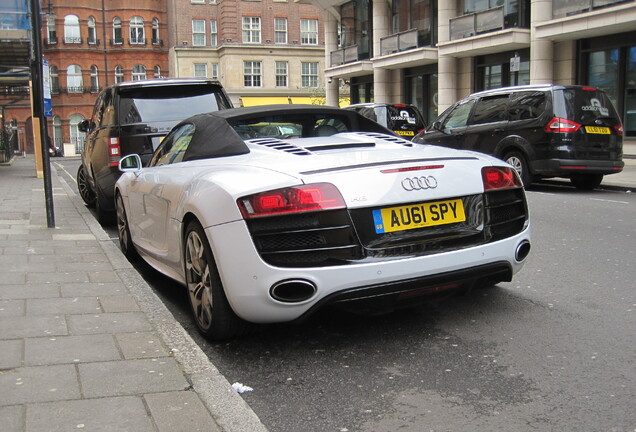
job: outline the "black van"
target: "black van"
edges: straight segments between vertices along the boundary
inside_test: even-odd
[[[154,79],[119,83],[106,88],[98,95],[91,118],[80,122],[79,130],[87,133],[80,167],[77,176],[78,189],[83,200],[89,207],[94,205],[97,210],[97,217],[101,223],[110,222],[114,206],[114,186],[121,173],[118,168],[118,162],[123,156],[135,153],[140,155],[145,166],[164,136],[181,120],[195,114],[231,108],[232,104],[221,84],[215,80],[185,78],[187,79]]]
[[[600,185],[604,175],[621,172],[624,166],[622,159],[623,125],[612,103],[603,90],[597,88],[581,86],[537,85],[502,88],[475,93],[455,103],[441,114],[432,125],[414,138],[414,142],[432,144],[487,153],[503,159],[516,168],[526,186],[538,178],[561,177],[569,178],[574,186],[581,189],[593,189]]]
[[[395,133],[407,139],[412,140],[415,135],[424,130],[426,125],[420,112],[415,105],[406,104],[368,103],[361,103],[359,104],[354,104],[343,107],[342,109],[353,110],[366,117],[393,131]]]

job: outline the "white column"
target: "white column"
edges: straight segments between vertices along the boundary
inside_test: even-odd
[[[377,0],[373,2],[372,16],[373,28],[373,57],[379,56],[381,52],[380,47],[380,40],[389,34],[390,18],[390,4],[385,0]],[[391,96],[390,92],[391,88],[391,75],[390,70],[382,69],[374,67],[374,102],[379,103],[390,103]]]
[[[457,73],[458,63],[456,58],[449,56],[440,55],[438,58],[438,98],[439,112],[441,113],[458,99],[458,80]],[[457,16],[457,0],[438,1],[438,42],[446,42],[450,40],[450,19]]]
[[[531,28],[530,37],[530,84],[539,84],[552,83],[554,79],[554,49],[552,40],[540,39],[536,37],[535,25],[552,19],[552,0],[531,0],[531,17],[530,24]]]
[[[324,26],[325,50],[325,69],[332,67],[331,66],[331,52],[337,49],[337,30],[338,22],[335,16],[331,14],[328,10],[323,10]],[[326,105],[335,106],[339,106],[339,80],[336,78],[325,78]]]

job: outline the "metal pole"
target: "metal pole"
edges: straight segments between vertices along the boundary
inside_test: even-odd
[[[48,142],[47,138],[48,134],[46,118],[44,114],[44,104],[42,47],[41,44],[41,25],[40,6],[38,0],[30,0],[30,4],[32,35],[32,55],[30,67],[33,92],[33,115],[39,119],[40,129],[40,142],[42,151],[43,171],[46,212],[47,216],[47,224],[48,228],[55,228],[54,207],[52,189]]]

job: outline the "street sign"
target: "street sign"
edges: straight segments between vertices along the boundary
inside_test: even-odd
[[[52,117],[52,106],[50,84],[50,73],[47,60],[43,58],[43,90],[44,112],[45,117]]]
[[[515,57],[511,57],[510,60],[510,71],[513,72],[519,72],[520,70],[520,58],[517,54]]]

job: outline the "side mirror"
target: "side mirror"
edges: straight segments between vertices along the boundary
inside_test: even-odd
[[[119,161],[118,167],[121,172],[127,172],[138,173],[142,168],[142,162],[140,156],[136,154],[132,154],[124,157]]]
[[[435,121],[431,126],[432,129],[435,130],[440,131],[442,130],[441,126],[441,122],[437,121]]]
[[[91,131],[94,127],[94,125],[92,121],[88,119],[85,119],[78,123],[78,130],[86,133]]]

